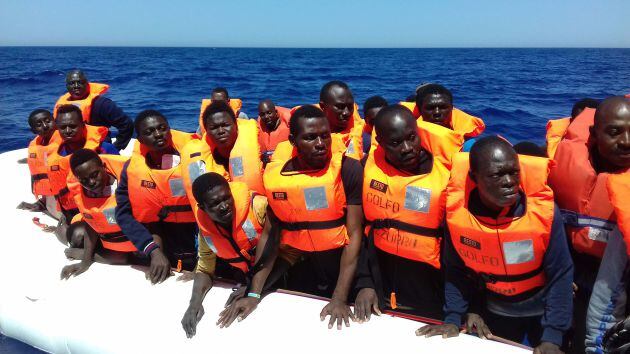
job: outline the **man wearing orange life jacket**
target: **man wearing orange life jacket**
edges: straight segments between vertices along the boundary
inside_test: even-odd
[[[610,98],[603,108],[603,101],[596,110],[587,108],[572,121],[562,141],[558,145],[554,158],[556,165],[552,168],[549,178],[549,183],[554,191],[556,201],[562,211],[575,265],[575,283],[577,287],[574,311],[575,334],[573,341],[574,353],[583,352],[583,348],[586,314],[588,304],[599,267],[607,242],[616,225],[616,216],[607,189],[607,182],[610,174],[626,168],[624,156],[628,151],[626,145],[614,143],[620,131],[618,127],[610,126],[608,133],[594,128],[594,121],[612,119],[618,114],[612,108],[623,104],[627,99],[622,97]]]
[[[196,254],[195,243],[197,228],[194,215],[183,185],[181,165],[181,152],[186,144],[193,140],[193,135],[171,129],[167,120],[160,112],[153,110],[146,110],[139,113],[134,122],[137,138],[131,158],[124,166],[116,193],[116,219],[122,230],[138,250],[151,259],[148,279],[155,284],[163,281],[170,273],[171,267],[181,270],[194,270]]]
[[[260,135],[259,136],[259,141],[261,149],[263,162],[266,164],[270,161],[276,147],[279,143],[288,140],[289,130],[290,109],[284,107],[276,106],[269,98],[260,102],[258,106],[258,122]]]
[[[458,133],[463,135],[468,140],[463,149],[464,151],[468,151],[474,142],[476,137],[483,133],[485,129],[485,124],[482,119],[468,114],[454,107],[452,94],[448,89],[441,85],[435,84],[426,84],[419,87],[417,91],[415,103],[400,102],[401,104],[410,109],[413,113],[415,117],[431,123],[438,124],[453,130]]]
[[[204,112],[203,123],[207,132],[198,140],[191,141],[182,151],[182,173],[184,185],[189,201],[193,202],[194,198],[192,194],[192,184],[197,177],[207,172],[215,172],[223,176],[229,181],[236,181],[246,183],[251,190],[264,195],[262,176],[263,166],[259,141],[259,131],[256,121],[236,118],[231,108],[224,101],[217,101],[208,106]]]
[[[393,309],[398,309],[427,317],[441,320],[444,294],[442,275],[440,268],[440,245],[443,234],[446,194],[446,187],[450,173],[451,156],[462,148],[463,138],[449,129],[425,122],[418,122],[408,109],[400,105],[393,105],[382,109],[377,116],[375,125],[378,143],[376,149],[366,158],[363,180],[363,204],[367,227],[368,247],[363,247],[358,271],[356,288],[360,289],[355,302],[355,314],[360,322],[370,317],[372,310],[376,311],[380,302]]]
[[[578,101],[573,105],[570,117],[551,120],[548,121],[546,128],[547,156],[553,159],[558,145],[563,138],[571,122],[586,108],[596,109],[600,101],[590,98],[585,98]]]
[[[33,194],[37,199],[36,203],[21,202],[17,208],[32,211],[47,211],[51,216],[56,217],[58,213],[55,200],[51,190],[47,172],[47,163],[48,157],[58,146],[61,141],[61,137],[56,132],[56,127],[52,115],[49,111],[42,109],[38,109],[31,112],[28,119],[28,123],[32,132],[37,135],[30,143],[28,147],[28,151],[27,162],[31,177],[31,190]]]
[[[563,336],[570,326],[572,298],[571,285],[573,268],[560,213],[553,200],[553,193],[546,183],[550,162],[547,158],[518,155],[508,142],[498,137],[485,137],[476,142],[469,153],[459,153],[454,156],[451,177],[447,188],[446,215],[448,230],[446,234],[442,261],[445,273],[445,324],[424,326],[415,333],[424,336],[442,335],[446,337],[457,336],[463,318],[467,331],[476,330],[481,338],[496,335],[519,343],[526,337],[536,353],[562,353],[559,347],[563,342]]]
[[[217,257],[230,264],[235,276],[228,277],[244,284],[246,275],[253,264],[255,248],[265,223],[267,204],[266,197],[249,191],[248,187],[244,184],[239,182],[228,182],[220,175],[210,172],[198,177],[193,184],[193,193],[196,203],[192,204],[200,229],[198,254],[199,258],[195,272],[192,295],[189,306],[181,322],[186,333],[189,338],[195,335],[196,327],[204,312],[202,304],[206,294],[212,287],[215,274]]]
[[[360,289],[355,302],[355,314],[359,321],[370,318],[371,312],[378,312],[379,302],[392,308],[435,319],[442,319],[444,289],[440,263],[440,251],[445,211],[446,189],[450,173],[451,156],[462,148],[463,138],[449,129],[425,122],[417,122],[409,110],[400,105],[392,105],[381,110],[376,118],[375,128],[377,135],[378,145],[368,157],[365,163],[363,189],[363,201],[366,224],[367,246],[362,249],[356,287]]]
[[[211,97],[210,99],[202,99],[201,107],[199,117],[199,126],[198,131],[199,135],[203,135],[206,131],[203,122],[203,114],[208,106],[214,102],[222,101],[226,103],[230,106],[234,113],[237,118],[246,119],[250,118],[245,113],[241,111],[242,105],[242,100],[237,98],[230,98],[227,89],[222,87],[217,87],[212,90]]]
[[[68,92],[60,97],[56,103],[53,114],[56,119],[57,115],[57,110],[62,105],[70,104],[78,107],[82,113],[83,120],[88,124],[94,126],[103,126],[108,128],[115,127],[118,132],[114,145],[118,150],[123,150],[129,142],[133,133],[133,125],[131,120],[111,99],[101,96],[109,90],[109,85],[97,83],[89,82],[85,74],[80,70],[70,70],[66,76],[66,87]]]
[[[607,330],[617,321],[622,320],[630,310],[627,299],[627,285],[630,281],[630,265],[628,261],[630,253],[630,206],[628,200],[630,196],[630,99],[622,96],[605,99],[597,108],[591,130],[592,154],[600,175],[606,175],[606,187],[617,225],[610,231],[607,244],[589,302],[588,315],[586,322],[586,352],[602,352],[602,338]]]
[[[345,155],[360,160],[363,156],[363,131],[365,123],[361,118],[358,112],[352,92],[346,83],[334,80],[327,83],[323,86],[320,92],[320,101],[319,106],[329,120],[330,127],[332,134],[340,137],[343,144],[334,144],[341,146],[337,147],[333,146],[333,150],[345,149]]]
[[[363,148],[363,152],[366,156],[370,149],[372,142],[372,135],[374,124],[374,120],[379,111],[383,108],[388,106],[388,102],[384,98],[380,96],[370,96],[365,102],[363,107],[364,119],[365,123],[362,138]]]
[[[67,185],[67,177],[70,171],[69,159],[73,152],[82,148],[93,150],[98,153],[119,154],[112,144],[105,142],[108,131],[106,127],[95,127],[87,125],[82,121],[80,108],[72,105],[63,105],[58,108],[55,123],[62,141],[47,158],[47,172],[51,190],[57,201],[62,215],[56,234],[62,243],[67,243],[67,225],[78,212],[75,202]]]
[[[237,317],[243,319],[254,310],[260,300],[261,294],[272,270],[278,261],[278,254],[294,266],[289,271],[289,287],[311,293],[332,298],[320,313],[321,321],[330,315],[329,328],[336,322],[339,330],[342,326],[342,321],[349,325],[349,319],[354,317],[347,303],[351,285],[354,277],[361,242],[363,213],[361,203],[362,168],[359,162],[331,149],[333,137],[326,117],[322,111],[314,106],[307,105],[299,108],[292,115],[290,122],[290,152],[286,153],[290,158],[284,161],[272,160],[265,170],[264,178],[267,198],[270,206],[265,226],[257,247],[256,263],[261,265],[252,279],[247,296],[236,301],[221,313],[217,324],[221,327],[229,326]],[[286,144],[281,143],[277,149],[285,148]],[[299,258],[308,258],[298,263]]]
[[[127,161],[126,157],[111,155],[99,155],[92,150],[80,149],[74,153],[70,159],[71,173],[68,178],[68,182],[73,194],[79,212],[72,221],[75,226],[72,230],[73,238],[83,238],[83,247],[71,248],[66,251],[66,255],[71,259],[80,259],[80,262],[66,266],[62,269],[61,278],[64,279],[81,274],[87,270],[95,260],[110,264],[125,264],[129,262],[129,256],[137,250],[123,234],[115,219],[115,190],[122,171],[123,164]],[[94,254],[98,252],[98,259]]]

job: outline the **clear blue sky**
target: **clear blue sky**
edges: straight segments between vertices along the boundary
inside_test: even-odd
[[[221,1],[201,0],[112,1],[16,0],[0,0],[0,45],[88,45],[111,46],[304,47],[630,47],[630,0],[424,0],[410,1],[340,0],[225,0]]]

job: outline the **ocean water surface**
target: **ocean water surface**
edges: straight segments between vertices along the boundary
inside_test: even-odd
[[[28,114],[35,108],[52,109],[57,98],[65,92],[64,73],[71,68],[82,68],[92,81],[108,83],[111,87],[108,95],[133,119],[140,110],[151,108],[162,110],[176,129],[191,131],[196,129],[201,99],[209,96],[213,87],[220,86],[228,88],[231,97],[240,98],[244,101],[243,111],[255,118],[257,102],[268,97],[284,107],[318,102],[320,88],[327,81],[337,79],[345,81],[349,84],[359,105],[369,96],[382,94],[390,103],[402,100],[421,82],[438,82],[452,89],[456,107],[485,119],[489,132],[503,135],[514,143],[525,140],[543,143],[545,124],[548,119],[567,116],[574,102],[585,97],[603,98],[610,95],[630,93],[630,49],[273,49],[251,48],[153,48],[79,47],[0,47],[0,152],[25,147],[32,137],[26,122]]]

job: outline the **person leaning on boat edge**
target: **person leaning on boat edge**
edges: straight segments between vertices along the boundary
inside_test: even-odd
[[[90,83],[84,72],[78,69],[75,69],[68,72],[65,78],[67,93],[60,97],[55,105],[54,116],[57,117],[57,108],[63,104],[73,104],[80,108],[83,116],[83,120],[88,124],[95,126],[104,126],[108,128],[113,127],[117,129],[118,133],[113,144],[118,150],[123,150],[128,144],[133,134],[133,123],[129,117],[110,99],[94,92],[89,92],[98,88],[104,94],[110,86],[104,84]]]
[[[281,259],[291,259],[292,267],[289,271],[289,283],[292,278],[298,280],[298,290],[332,298],[319,314],[322,322],[329,316],[328,328],[332,328],[336,322],[338,330],[342,328],[342,321],[349,327],[349,319],[355,319],[347,303],[356,268],[363,229],[362,193],[363,171],[359,161],[346,156],[340,151],[332,151],[333,140],[342,138],[334,137],[325,114],[316,106],[306,105],[294,111],[291,118],[289,142],[282,142],[275,151],[289,158],[280,160],[274,160],[267,166],[264,176],[266,194],[270,207],[267,212],[266,224],[257,247],[256,262],[261,266],[253,276],[247,296],[236,301],[221,313],[217,324],[221,327],[227,327],[236,319],[243,320],[255,309],[260,301],[264,286],[276,263]]]
[[[447,195],[447,228],[443,257],[443,265],[446,276],[445,289],[445,323],[441,325],[427,325],[417,330],[416,335],[450,337],[457,336],[463,319],[467,332],[476,331],[480,337],[487,338],[495,335],[521,343],[526,335],[536,354],[562,353],[563,338],[571,323],[572,294],[571,287],[573,268],[561,215],[553,200],[553,194],[546,182],[550,161],[545,158],[517,155],[509,143],[498,137],[485,137],[473,144],[469,157],[462,153],[455,155]],[[481,289],[486,301],[475,304],[471,302],[476,293]]]

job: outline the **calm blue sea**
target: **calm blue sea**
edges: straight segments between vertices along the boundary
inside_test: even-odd
[[[56,100],[64,91],[64,73],[71,68],[83,68],[91,80],[111,84],[108,96],[120,105],[132,118],[143,109],[154,108],[166,113],[175,128],[191,131],[195,130],[201,98],[208,96],[214,86],[227,86],[231,96],[244,99],[244,112],[255,117],[258,100],[269,97],[284,106],[317,102],[320,88],[328,80],[339,79],[348,82],[359,105],[370,95],[380,94],[392,103],[402,100],[421,82],[436,82],[444,84],[453,91],[457,107],[485,119],[489,133],[499,133],[514,142],[525,140],[543,143],[545,123],[548,119],[567,116],[573,103],[583,97],[603,98],[610,95],[630,92],[630,49],[271,49],[199,48],[8,47],[1,47],[0,52],[0,120],[0,151],[25,147],[31,138],[26,121],[29,112],[36,108],[52,108]]]

